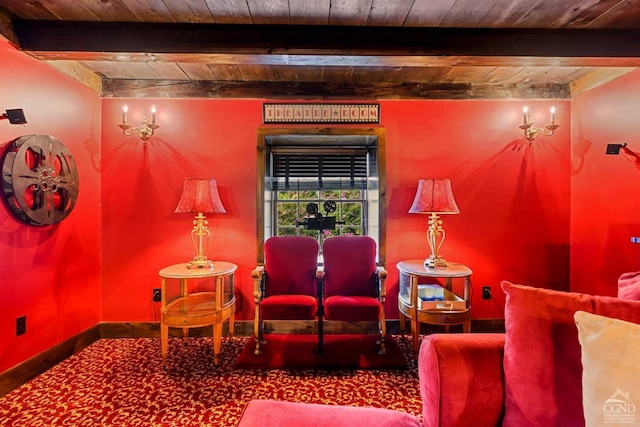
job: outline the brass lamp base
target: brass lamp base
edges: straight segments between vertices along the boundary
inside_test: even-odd
[[[195,217],[194,222],[193,220],[194,227],[191,232],[191,239],[196,251],[196,256],[189,262],[187,266],[189,269],[198,268],[204,268],[213,269],[214,265],[212,261],[208,260],[204,250],[208,243],[210,233],[207,226],[208,222],[203,214],[200,211]]]
[[[425,268],[447,268],[447,263],[439,253],[439,251],[445,239],[445,231],[442,227],[442,222],[436,213],[432,213],[428,223],[430,224],[427,233],[427,237],[429,245],[432,254],[424,261]]]

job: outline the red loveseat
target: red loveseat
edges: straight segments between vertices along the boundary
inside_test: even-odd
[[[562,292],[519,285],[503,282],[502,286],[507,296],[505,311],[506,334],[435,334],[427,336],[421,344],[418,362],[420,388],[423,404],[422,427],[490,427],[494,426],[517,427],[573,427],[586,425],[583,413],[581,349],[574,317],[575,311],[583,311],[640,324],[640,301],[627,301],[617,298]],[[285,427],[357,426],[419,427],[421,423],[417,417],[402,412],[385,409],[322,405],[264,400],[252,400],[246,405],[238,427]]]
[[[555,291],[502,282],[507,297],[505,311],[505,334],[436,334],[426,337],[421,344],[419,359],[420,384],[423,403],[423,427],[463,427],[467,426],[544,427],[554,426],[571,427],[585,425],[583,407],[581,350],[574,314],[579,310],[633,323],[640,323],[640,302],[608,297]],[[618,348],[607,349],[603,352],[619,352]],[[604,400],[592,404],[602,407]],[[610,394],[617,394],[613,384]]]

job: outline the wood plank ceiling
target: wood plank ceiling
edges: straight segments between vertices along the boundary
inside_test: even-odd
[[[73,0],[0,0],[0,34],[30,55],[47,62],[108,97],[242,97],[286,99],[379,99],[565,98],[640,66],[640,2],[621,0]]]

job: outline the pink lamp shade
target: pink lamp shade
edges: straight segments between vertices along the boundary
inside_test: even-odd
[[[220,199],[217,187],[216,180],[212,178],[208,179],[189,178],[185,178],[182,195],[174,213],[227,213]]]
[[[430,213],[447,214],[458,214],[459,210],[453,195],[451,185],[450,179],[419,179],[418,185],[414,201],[408,213],[415,213],[426,214]]]

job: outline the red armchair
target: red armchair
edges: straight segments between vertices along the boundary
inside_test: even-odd
[[[264,320],[315,320],[318,315],[318,283],[317,266],[319,246],[316,240],[310,237],[300,236],[269,237],[265,242],[264,247],[265,264],[252,270],[254,285],[255,316],[254,321],[254,334],[256,343],[255,354],[261,354],[260,346],[265,343],[264,338]]]
[[[384,339],[386,335],[384,304],[385,300],[385,280],[388,272],[382,267],[376,265],[376,243],[370,236],[334,236],[326,239],[323,244],[323,253],[324,265],[322,319],[329,321],[345,321],[349,322],[366,321],[378,321],[378,331],[380,335],[381,353],[386,353]],[[323,339],[321,327],[319,340],[321,345]]]

